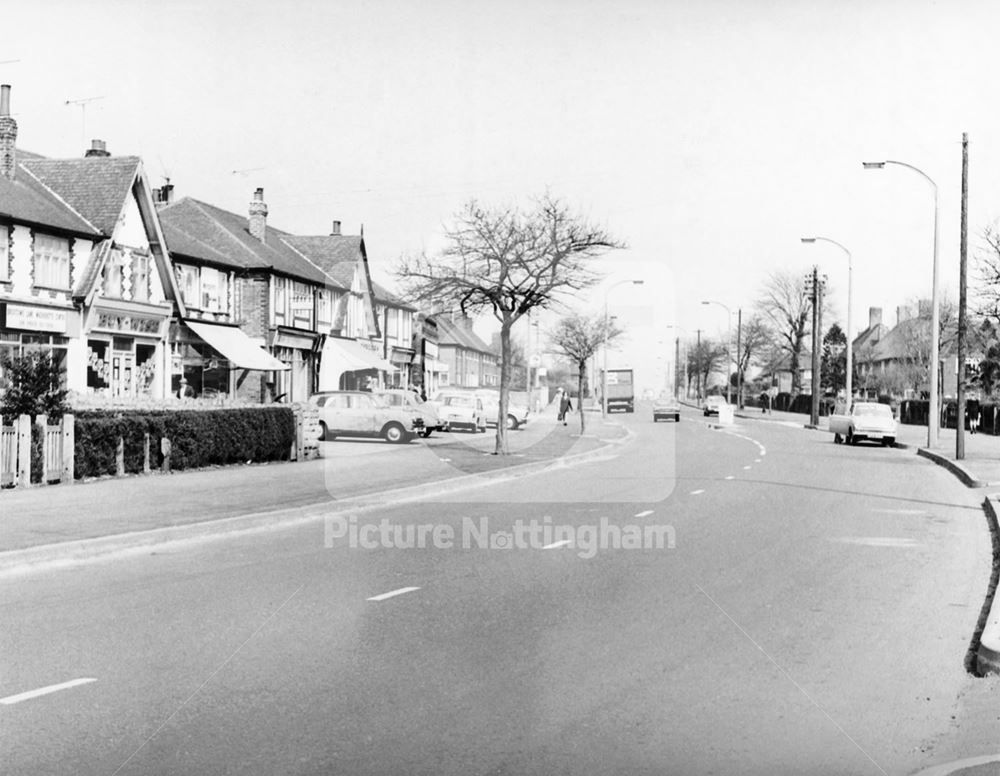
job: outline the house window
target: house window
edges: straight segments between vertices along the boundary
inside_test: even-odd
[[[201,302],[199,291],[199,279],[198,270],[196,267],[184,265],[176,265],[176,271],[179,289],[183,300],[186,304],[197,308]]]
[[[70,289],[70,266],[69,243],[67,239],[37,233],[34,238],[34,286],[52,289],[66,290]]]
[[[288,284],[287,279],[276,277],[274,280],[274,313],[276,318],[284,319],[287,312],[287,288]]]
[[[223,292],[225,281],[225,276],[217,270],[207,267],[201,267],[201,300],[200,305],[203,310],[215,312],[223,312]]]
[[[0,225],[0,282],[10,282],[9,252],[9,227]]]
[[[150,297],[150,258],[148,254],[135,252],[132,256],[132,299],[138,301],[148,301]]]
[[[386,337],[388,338],[399,339],[399,311],[394,308],[386,308]]]
[[[313,307],[311,289],[308,285],[300,283],[292,283],[292,325],[298,328],[309,329],[312,327],[312,309]]]
[[[317,290],[317,315],[319,323],[329,325],[332,321],[332,315],[331,298],[330,293],[325,290]]]
[[[124,267],[125,257],[121,250],[113,249],[109,255],[104,270],[104,275],[103,292],[104,296],[112,298],[123,298]]]

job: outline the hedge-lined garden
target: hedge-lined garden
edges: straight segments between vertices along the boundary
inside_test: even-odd
[[[169,452],[169,469],[183,469],[239,463],[288,460],[295,438],[296,423],[293,410],[286,405],[212,410],[84,410],[75,414],[75,477],[83,478],[117,474],[118,469],[118,452],[119,438],[123,443],[124,472],[142,473],[146,462],[146,441],[148,433],[148,464],[151,469],[162,468],[165,452]],[[161,440],[170,440],[165,446]]]

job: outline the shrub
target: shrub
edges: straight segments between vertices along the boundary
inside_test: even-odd
[[[11,419],[23,414],[31,416],[33,421],[38,415],[46,415],[57,421],[69,408],[66,401],[68,391],[62,387],[62,375],[60,365],[49,352],[30,352],[19,356],[0,355],[0,364],[4,378],[3,392],[0,398],[0,415]]]
[[[213,410],[143,411],[115,411],[85,410],[76,415],[75,469],[77,478],[116,473],[117,446],[119,438],[123,440],[125,472],[134,473],[143,471],[145,435],[150,434],[150,467],[158,468],[162,465],[161,440],[169,438],[171,446],[171,469],[184,469],[215,465],[287,459],[295,437],[295,422],[293,410],[286,406]]]

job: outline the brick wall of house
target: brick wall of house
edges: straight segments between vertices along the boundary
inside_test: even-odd
[[[236,277],[236,302],[235,306],[236,320],[242,330],[251,338],[267,341],[269,313],[269,301],[268,282],[266,276]],[[268,400],[266,381],[269,374],[255,371],[246,374],[236,371],[236,393],[238,398],[248,401],[261,402]]]

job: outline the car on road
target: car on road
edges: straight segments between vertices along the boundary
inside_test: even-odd
[[[433,403],[423,400],[416,391],[405,389],[384,389],[374,393],[391,406],[408,408],[419,414],[423,420],[423,427],[419,434],[425,438],[429,437],[433,431],[444,431],[445,427],[439,419],[437,409]]]
[[[486,412],[482,398],[470,392],[440,392],[433,398],[440,422],[449,430],[461,428],[474,432],[485,433],[487,425]]]
[[[680,418],[680,403],[676,398],[668,394],[663,394],[654,400],[652,411],[654,423],[661,419],[665,419],[673,418],[675,422],[679,422]]]
[[[704,416],[716,415],[720,415],[720,409],[728,405],[728,403],[724,397],[720,395],[714,395],[706,397],[703,407],[703,412]]]
[[[528,406],[515,401],[513,396],[509,396],[506,420],[507,429],[516,430],[528,422],[529,410]],[[480,389],[474,392],[483,399],[487,414],[487,425],[496,427],[499,414],[500,391],[496,390]]]
[[[320,440],[332,440],[338,437],[380,437],[390,443],[406,443],[423,430],[424,424],[422,415],[407,406],[393,407],[375,393],[361,391],[329,391],[315,394],[309,398],[309,403],[317,407],[319,412]]]
[[[885,446],[890,446],[894,444],[897,431],[897,424],[890,405],[874,402],[854,402],[848,412],[844,403],[840,402],[835,406],[834,413],[829,416],[829,429],[834,435],[834,442],[838,444],[845,442],[853,446],[863,439],[879,443]]]

